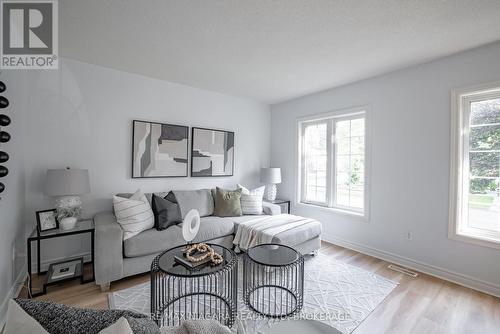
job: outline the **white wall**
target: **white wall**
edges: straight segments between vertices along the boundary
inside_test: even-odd
[[[89,169],[92,193],[82,198],[84,205],[84,216],[91,216],[99,211],[111,210],[111,196],[118,192],[133,192],[140,187],[144,192],[165,191],[173,189],[189,189],[220,186],[233,187],[239,182],[253,186],[257,184],[260,167],[269,165],[270,113],[267,105],[244,99],[198,89],[75,61],[63,59],[59,71],[30,72],[30,104],[25,126],[26,156],[26,210],[30,227],[35,225],[35,211],[53,207],[53,200],[43,195],[43,183],[46,170],[50,168],[62,168],[66,166]],[[233,177],[131,179],[132,119],[136,119],[230,130],[235,132],[235,171]],[[88,253],[89,240],[76,237],[70,242],[60,243],[53,239],[49,240],[51,246],[44,249],[47,256],[42,262],[69,255]]]
[[[4,183],[6,188],[0,196],[0,275],[0,329],[3,324],[8,298],[16,295],[24,278],[24,273],[26,269],[25,249],[26,231],[25,224],[23,217],[25,187],[24,178],[23,129],[23,119],[27,96],[24,87],[27,82],[27,77],[22,74],[14,78],[11,71],[5,71],[0,74],[0,80],[6,84],[7,90],[1,94],[9,99],[10,103],[8,108],[0,109],[0,113],[8,115],[12,121],[10,125],[0,129],[11,134],[11,139],[8,143],[0,144],[0,150],[8,153],[10,157],[9,161],[3,164],[9,169],[9,173],[5,178],[0,178],[0,182]]]
[[[429,63],[385,75],[272,106],[272,137],[271,166],[283,168],[283,182],[279,188],[279,197],[294,199],[296,123],[298,117],[362,105],[370,105],[372,138],[370,144],[372,149],[371,166],[370,221],[366,223],[347,216],[296,205],[293,209],[294,213],[316,218],[323,223],[325,239],[383,257],[482,289],[500,294],[500,251],[448,239],[448,194],[450,174],[450,92],[452,88],[477,84],[500,81],[500,42]],[[409,230],[413,233],[413,241],[408,241],[406,237]]]

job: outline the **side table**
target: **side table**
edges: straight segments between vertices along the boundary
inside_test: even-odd
[[[282,208],[281,212],[284,213],[290,214],[291,210],[291,202],[288,200],[276,199],[274,200],[263,200],[266,201],[266,202],[278,205]],[[283,209],[285,206],[286,210]]]
[[[94,254],[94,233],[95,231],[93,219],[79,221],[75,227],[75,228],[68,230],[61,230],[61,229],[39,232],[36,228],[28,238],[27,242],[28,282],[28,293],[30,298],[46,294],[47,286],[66,281],[80,278],[81,284],[95,281]],[[92,277],[84,280],[83,259],[73,259],[69,258],[66,262],[80,261],[74,275],[68,278],[63,278],[55,280],[51,280],[47,271],[41,271],[40,263],[41,261],[41,241],[46,239],[59,238],[72,235],[81,234],[90,234],[91,242],[91,259],[90,263],[92,264]],[[32,242],[36,242],[37,252],[37,275],[47,274],[47,276],[41,292],[33,293],[32,274],[32,265],[31,252]],[[60,260],[57,264],[61,263]]]

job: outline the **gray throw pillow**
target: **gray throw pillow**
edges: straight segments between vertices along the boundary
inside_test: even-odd
[[[175,225],[182,222],[182,219],[180,211],[179,205],[168,200],[168,199],[153,195],[153,206],[152,206],[155,219],[155,228],[158,230],[162,230],[166,229],[171,226]]]
[[[216,190],[215,202],[215,206],[214,215],[221,217],[229,217],[240,216],[242,215],[241,202],[241,195],[242,189],[232,190],[225,190],[217,187]]]

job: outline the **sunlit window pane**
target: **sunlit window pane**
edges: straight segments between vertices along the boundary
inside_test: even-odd
[[[311,202],[326,203],[327,173],[327,139],[327,122],[323,123],[306,125],[304,132],[304,154],[305,180],[305,200]]]
[[[499,188],[500,166],[500,123],[500,99],[493,99],[470,103],[469,157],[468,158],[469,163],[468,206],[467,227],[480,230],[500,232],[500,219]]]

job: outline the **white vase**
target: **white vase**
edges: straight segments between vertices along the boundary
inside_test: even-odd
[[[74,228],[77,222],[77,218],[75,217],[67,217],[62,219],[61,218],[60,225],[59,223],[61,229],[64,230],[69,230]]]

